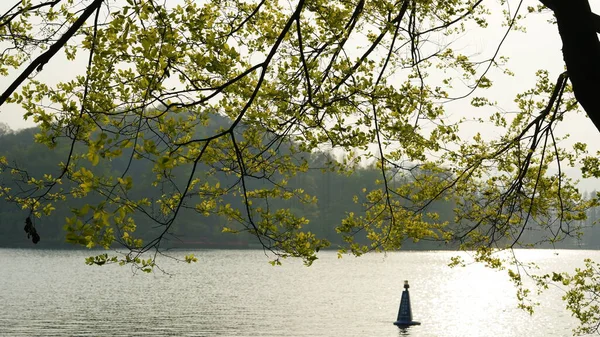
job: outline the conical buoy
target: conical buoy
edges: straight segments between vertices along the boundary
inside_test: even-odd
[[[409,293],[408,288],[409,290],[409,285],[407,279],[404,283],[404,289],[402,293],[397,319],[397,320],[393,323],[399,327],[406,327],[414,325],[419,325],[422,323],[412,320],[412,312]]]

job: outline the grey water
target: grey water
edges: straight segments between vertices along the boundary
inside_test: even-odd
[[[285,260],[283,266],[271,266],[261,250],[200,250],[195,252],[199,262],[190,265],[162,257],[158,263],[167,273],[158,271],[150,274],[134,273],[131,268],[112,265],[99,267],[84,265],[84,258],[93,252],[72,251],[0,249],[0,336],[316,336],[508,336],[570,336],[577,323],[564,308],[561,298],[564,290],[553,287],[536,299],[541,303],[533,317],[517,308],[515,290],[504,271],[494,271],[475,263],[455,269],[447,266],[451,257],[462,253],[452,252],[398,252],[383,254],[370,254],[357,258],[348,255],[339,260],[334,252],[321,252],[313,267],[305,267],[299,261]],[[543,270],[570,270],[581,265],[586,257],[600,259],[600,251],[524,250],[516,253],[525,262],[537,262]],[[413,315],[422,325],[403,330],[394,326],[404,279],[409,280]],[[190,252],[175,251],[170,253],[180,257]]]

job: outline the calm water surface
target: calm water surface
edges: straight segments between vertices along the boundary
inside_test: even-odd
[[[160,265],[173,275],[160,273],[135,275],[128,267],[109,266],[97,267],[85,266],[83,259],[91,252],[0,249],[0,336],[352,336],[508,336],[569,336],[576,323],[564,309],[559,288],[553,288],[539,298],[542,304],[532,317],[516,308],[515,291],[504,272],[493,271],[478,265],[452,269],[446,266],[454,252],[402,252],[337,259],[334,252],[321,253],[315,265],[307,268],[297,261],[285,261],[282,267],[271,267],[262,251],[205,250],[195,252],[199,263],[189,265],[162,258]],[[592,251],[555,251],[530,250],[517,252],[521,259],[536,262],[550,270],[571,270],[586,257],[600,259],[600,253]],[[396,317],[404,278],[410,280],[413,316],[423,324],[403,331],[392,324]],[[175,252],[181,256],[188,252]]]

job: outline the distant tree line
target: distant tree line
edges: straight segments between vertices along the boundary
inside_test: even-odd
[[[600,226],[597,225],[600,219],[600,206],[596,206],[588,209],[586,213],[587,217],[585,221],[582,221],[578,224],[581,226],[583,235],[579,238],[572,241],[580,248],[589,249],[593,249],[595,250],[600,249]],[[584,198],[588,200],[591,199],[599,193],[598,191],[594,190],[592,191],[583,193]]]
[[[309,222],[305,227],[319,237],[329,240],[333,249],[342,244],[342,237],[335,229],[350,211],[360,217],[365,211],[360,199],[364,191],[374,189],[382,174],[378,168],[366,167],[359,168],[349,175],[333,171],[327,163],[335,160],[335,155],[325,152],[307,155],[311,169],[307,173],[293,177],[288,183],[289,189],[302,189],[318,200],[318,204],[305,203],[294,198],[270,201],[271,209],[290,208],[295,215],[305,217]],[[59,170],[59,154],[69,149],[60,139],[54,152],[35,142],[36,127],[13,132],[6,124],[0,123],[0,144],[1,154],[10,160],[10,166],[27,173],[27,177],[20,176],[18,172],[0,172],[0,185],[27,194],[23,180]],[[166,240],[168,246],[176,248],[216,247],[242,248],[258,246],[256,238],[245,233],[235,235],[227,232],[235,232],[236,225],[224,217],[208,213],[204,214],[196,209],[183,209]],[[90,199],[99,197],[90,195],[67,204],[59,203],[49,217],[45,216],[42,220],[34,219],[35,225],[42,239],[39,245],[46,248],[71,247],[63,229],[66,219],[71,215],[71,209],[102,201]],[[24,230],[27,213],[14,203],[0,199],[0,247],[28,247],[32,245]],[[131,165],[130,172],[141,180],[130,192],[132,196],[143,195],[149,198],[160,198],[155,189],[143,188],[152,184],[154,177],[149,163],[136,161],[130,163],[120,158],[116,158],[109,163],[103,162],[89,170],[107,173],[121,171],[127,165]],[[581,238],[549,245],[545,247],[561,247],[600,248],[600,230],[592,226],[600,216],[600,209],[593,208],[588,211],[588,219],[581,224],[586,235]],[[448,221],[451,228],[454,217],[454,204],[450,201],[438,200],[431,203],[422,213],[435,212],[441,221]],[[455,249],[458,245],[440,240],[422,240],[418,242],[406,241],[403,247],[407,249]],[[149,238],[156,234],[150,223],[146,228],[143,221],[136,221],[140,233]],[[532,229],[524,234],[524,242],[538,243],[545,240]],[[224,196],[232,207],[243,207],[241,199],[234,196]],[[218,178],[223,186],[230,184],[232,177],[224,175]],[[227,121],[216,120],[211,127],[215,129]],[[359,242],[367,242],[366,238],[361,238],[361,233],[356,233]],[[399,175],[395,179],[410,179]],[[70,186],[63,186],[64,190],[68,190]]]
[[[350,211],[359,216],[365,212],[358,197],[365,191],[375,188],[381,173],[380,169],[365,167],[357,169],[350,175],[333,171],[327,163],[336,160],[332,154],[323,152],[315,154],[307,154],[310,168],[307,173],[293,177],[288,183],[289,189],[302,189],[318,200],[318,206],[313,203],[306,203],[294,198],[270,201],[271,209],[288,208],[297,215],[306,218],[309,222],[305,227],[317,236],[330,240],[332,249],[342,243],[342,238],[335,229]],[[6,124],[0,124],[0,151],[9,161],[10,166],[22,171],[27,176],[23,176],[16,172],[5,171],[0,173],[0,184],[22,194],[27,194],[25,181],[31,177],[35,177],[59,170],[59,159],[61,153],[68,151],[68,144],[58,139],[55,151],[49,151],[46,146],[35,142],[36,127],[13,132]],[[256,243],[254,237],[246,234],[238,234],[224,233],[224,227],[235,233],[236,224],[222,217],[211,214],[203,214],[196,209],[183,209],[167,238],[167,243],[173,247],[253,247]],[[99,197],[90,195],[66,204],[58,203],[51,214],[40,219],[33,219],[41,238],[39,245],[43,247],[70,247],[63,228],[66,218],[72,216],[71,209],[102,201],[90,199]],[[32,245],[24,230],[27,213],[15,203],[0,199],[0,246],[9,247],[28,247]],[[155,189],[145,189],[144,186],[151,186],[155,176],[149,163],[134,161],[130,163],[117,157],[108,164],[104,161],[89,170],[108,174],[112,171],[116,172],[131,164],[130,171],[142,183],[137,183],[130,192],[132,196],[141,195],[150,198],[160,198]],[[453,206],[450,202],[436,201],[430,205],[426,211],[436,211],[442,219],[451,221],[453,217]],[[431,249],[447,247],[444,243],[429,241],[422,241],[417,244],[407,241],[407,246],[412,248]],[[147,238],[155,234],[151,225],[143,229],[144,221],[136,221],[139,233],[144,233]],[[240,199],[233,196],[224,196],[232,207],[243,207]],[[221,185],[228,185],[233,177],[224,175],[219,178]],[[227,121],[217,121],[210,127],[216,129]],[[68,191],[70,187],[66,182],[63,190]],[[356,233],[359,240],[361,233]]]

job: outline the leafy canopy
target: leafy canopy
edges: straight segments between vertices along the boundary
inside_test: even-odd
[[[588,153],[583,143],[565,149],[555,131],[567,115],[578,109],[564,73],[555,80],[546,70],[539,70],[533,87],[515,98],[519,111],[509,115],[498,110],[484,91],[493,84],[492,76],[511,76],[499,54],[488,60],[478,60],[437,42],[436,38],[457,39],[474,27],[487,28],[490,13],[479,1],[377,0],[352,0],[244,1],[238,0],[174,1],[137,0],[34,1],[22,0],[0,17],[0,75],[21,74],[0,97],[2,112],[16,104],[24,109],[24,117],[40,125],[35,140],[53,150],[58,143],[70,146],[58,168],[38,176],[30,176],[7,158],[0,158],[3,174],[11,174],[27,188],[1,187],[1,196],[22,206],[25,216],[40,222],[60,203],[79,205],[78,200],[92,196],[94,201],[73,208],[64,225],[67,241],[90,247],[125,247],[123,255],[90,257],[89,264],[132,263],[150,272],[156,261],[140,256],[147,251],[160,251],[161,244],[171,233],[173,223],[182,210],[195,210],[199,217],[217,216],[229,223],[222,231],[248,233],[279,258],[300,257],[309,265],[329,242],[304,229],[308,220],[290,208],[270,207],[272,200],[292,200],[309,205],[319,201],[302,189],[289,187],[289,180],[312,169],[310,158],[316,153],[328,151],[339,160],[326,161],[319,169],[351,174],[360,165],[371,165],[381,171],[376,187],[354,197],[357,211],[335,225],[347,244],[338,250],[360,254],[373,250],[395,250],[407,240],[435,240],[458,243],[462,249],[477,251],[477,258],[493,266],[501,266],[491,249],[527,246],[541,242],[553,243],[578,234],[587,208],[597,205],[597,199],[585,200],[564,168],[582,165],[584,177],[598,177],[598,156]],[[465,139],[461,131],[468,118],[454,118],[444,103],[463,98],[481,110],[471,121],[493,126],[500,138],[481,133]],[[35,78],[35,73],[57,65],[49,60],[64,54],[73,67],[68,80],[50,84]],[[526,12],[517,0],[518,10],[503,12],[505,32],[526,28]],[[455,218],[449,223],[428,206],[438,199],[455,204]],[[160,231],[145,240],[135,229],[142,223],[152,223]],[[151,176],[150,187],[159,198],[136,192],[136,185]],[[141,161],[152,168],[144,177],[133,175],[129,169]],[[543,233],[537,242],[524,242],[522,233],[533,228]],[[211,126],[217,116],[229,122],[216,130]],[[126,162],[123,170],[110,169],[115,161]],[[232,207],[231,198],[239,199],[241,207]],[[194,255],[184,257],[187,262],[195,261]]]

